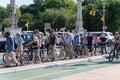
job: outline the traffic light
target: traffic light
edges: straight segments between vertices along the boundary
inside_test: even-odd
[[[89,13],[91,16],[95,16],[96,15],[96,11],[94,10],[90,10]]]
[[[102,16],[101,19],[102,23],[104,20],[104,16]]]
[[[96,15],[96,11],[94,9],[93,11],[93,16],[95,16]]]
[[[92,17],[93,14],[93,10],[90,10],[89,13]]]

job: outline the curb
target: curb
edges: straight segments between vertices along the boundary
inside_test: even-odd
[[[103,59],[104,58],[104,54],[103,56],[96,56],[84,58],[76,59],[66,60],[62,61],[58,61],[45,63],[39,64],[29,65],[17,67],[8,68],[4,69],[0,69],[0,75],[3,74],[15,73],[24,71],[37,69],[48,68],[56,67],[62,65],[74,63],[80,62],[84,62],[88,61],[88,62],[99,59]]]

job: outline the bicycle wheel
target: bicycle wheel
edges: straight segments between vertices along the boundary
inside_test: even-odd
[[[109,54],[109,62],[112,62],[115,54],[115,52],[116,51],[112,50],[111,51]]]
[[[4,53],[2,59],[4,64],[6,64],[5,58],[5,54]]]
[[[78,51],[77,47],[73,47],[73,54],[74,58],[77,58],[78,56]]]
[[[116,55],[116,59],[119,60],[120,60],[120,51],[118,51]]]
[[[62,53],[59,53],[59,59],[64,60],[65,60],[66,56],[66,54],[64,50],[63,49]]]
[[[54,51],[49,51],[47,55],[47,58],[48,62],[51,62],[55,60]]]
[[[5,56],[5,52],[2,57],[2,60],[5,65],[6,63]],[[13,62],[11,58],[9,58],[10,62]]]
[[[22,55],[23,60],[22,61],[23,64],[28,64],[31,60],[32,59],[29,51],[24,51]]]

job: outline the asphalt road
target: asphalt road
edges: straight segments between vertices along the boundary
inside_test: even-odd
[[[26,71],[13,73],[8,74],[0,75],[0,80],[52,80],[57,78],[61,78],[62,77],[71,75],[84,72],[89,71],[95,70],[103,68],[110,66],[117,65],[119,64],[119,62],[113,63],[114,64],[109,63],[107,59],[101,59],[97,60],[88,62],[84,62],[76,63],[68,64],[55,67],[51,67],[42,69],[38,69]]]

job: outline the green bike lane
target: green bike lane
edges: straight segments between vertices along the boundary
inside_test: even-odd
[[[103,59],[98,59],[100,60],[96,60],[88,62],[83,62],[68,64],[54,67],[50,67],[41,69],[30,70],[21,72],[12,73],[1,75],[0,76],[0,80],[52,80],[57,78],[61,78],[62,77],[71,75],[84,72],[98,69],[114,65],[115,65],[117,64],[112,64],[107,61],[109,60]],[[115,62],[118,64],[120,63]]]

